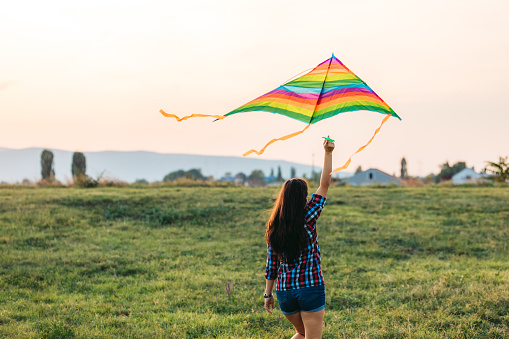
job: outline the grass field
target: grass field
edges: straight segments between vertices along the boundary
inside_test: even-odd
[[[65,188],[0,188],[0,338],[290,338],[294,332],[279,310],[270,316],[263,309],[265,255],[264,226],[277,188],[161,187],[87,189]],[[509,187],[432,187],[419,188],[332,188],[318,225],[327,298],[324,338],[509,338]],[[225,290],[228,283],[231,289],[229,296]]]

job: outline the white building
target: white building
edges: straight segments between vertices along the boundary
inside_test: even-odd
[[[484,182],[487,176],[488,175],[475,172],[473,168],[466,168],[452,176],[452,183],[455,184],[480,183]]]

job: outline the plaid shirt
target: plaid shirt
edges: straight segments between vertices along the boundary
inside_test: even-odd
[[[321,269],[321,259],[316,230],[316,222],[327,199],[314,193],[306,206],[305,223],[304,227],[307,232],[310,239],[309,245],[301,254],[296,262],[289,264],[284,262],[280,263],[276,253],[268,245],[267,252],[266,271],[265,275],[266,279],[274,280],[277,276],[276,290],[288,290],[314,286],[325,285]]]

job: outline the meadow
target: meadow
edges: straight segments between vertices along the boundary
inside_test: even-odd
[[[266,246],[263,239],[266,219],[278,188],[138,186],[87,189],[73,188],[0,188],[0,337],[9,338],[290,338],[294,332],[278,308],[271,316],[263,310],[264,277]],[[428,186],[416,187],[331,188],[326,205],[317,225],[326,287],[326,306],[324,338],[509,338],[509,187],[460,187]]]

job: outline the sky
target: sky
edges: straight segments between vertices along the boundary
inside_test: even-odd
[[[270,140],[305,128],[304,123],[278,115],[260,112],[238,114],[216,122],[209,118],[197,118],[181,122],[161,116],[159,109],[178,115],[201,114],[224,114],[269,91],[329,58],[332,53],[364,81],[398,113],[402,120],[389,119],[371,145],[354,157],[348,170],[375,168],[398,174],[402,157],[406,158],[410,175],[421,176],[438,172],[440,163],[462,161],[479,171],[490,161],[509,155],[507,132],[509,113],[504,99],[509,88],[509,2],[505,0],[469,1],[378,1],[128,1],[91,0],[84,2],[47,0],[4,2],[0,7],[0,147],[15,148],[42,147],[75,151],[140,150],[170,153],[240,156],[251,148],[260,149]],[[320,165],[323,157],[322,136],[330,135],[335,140],[334,167],[340,167],[356,149],[367,142],[384,117],[377,113],[361,111],[341,114],[313,125],[304,134],[270,146],[260,158],[285,160],[299,163]]]

